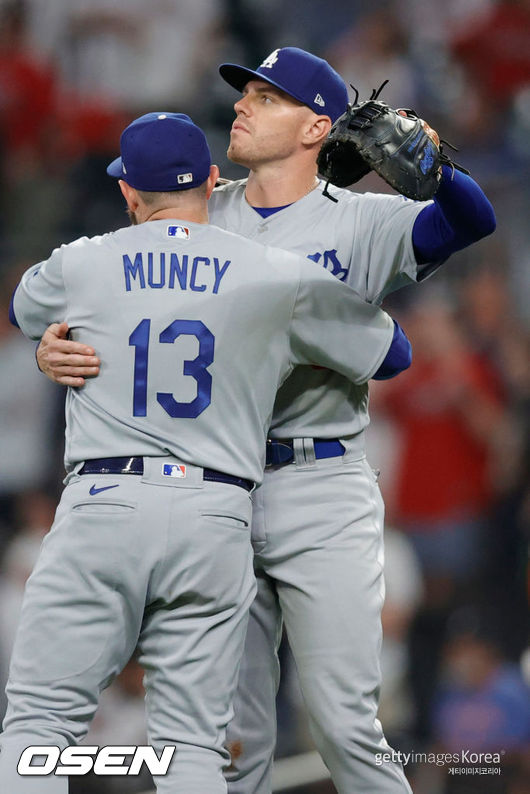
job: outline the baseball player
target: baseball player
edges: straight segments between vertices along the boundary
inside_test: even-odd
[[[375,764],[375,754],[388,748],[377,716],[381,634],[380,613],[383,601],[383,505],[376,477],[366,459],[364,431],[368,423],[368,385],[354,385],[336,372],[303,366],[296,368],[279,391],[270,427],[267,464],[262,486],[254,493],[253,536],[258,592],[252,606],[247,639],[229,735],[241,749],[228,774],[230,794],[269,794],[276,734],[275,699],[279,678],[277,650],[284,620],[309,715],[312,734],[339,793],[370,792],[385,794],[411,791],[399,763]],[[226,229],[297,252],[351,286],[368,301],[378,305],[390,291],[424,280],[453,252],[494,231],[495,219],[491,204],[473,179],[446,166],[434,201],[414,202],[397,195],[361,194],[325,185],[317,176],[316,158],[333,122],[345,111],[348,99],[345,83],[327,62],[295,47],[285,47],[272,52],[255,71],[232,63],[220,66],[221,76],[242,94],[235,103],[236,118],[231,129],[228,158],[251,169],[248,177],[215,190],[209,202],[211,221]],[[91,349],[57,338],[57,331],[46,335],[39,353],[40,367],[59,382],[81,385],[85,376],[97,374],[99,360]]]
[[[124,666],[138,643],[145,668],[149,738],[160,755],[166,746],[177,747],[167,776],[155,776],[158,792],[209,794],[227,791],[221,768],[229,756],[223,746],[251,602],[255,593],[250,536],[251,491],[263,475],[266,433],[270,423],[276,389],[296,365],[329,367],[360,384],[387,366],[392,340],[400,337],[390,317],[316,266],[309,267],[296,255],[263,246],[207,224],[207,201],[217,177],[203,132],[181,113],[150,113],[132,122],[121,136],[121,156],[107,168],[118,180],[134,225],[109,234],[64,245],[25,273],[13,297],[12,318],[29,338],[38,339],[51,321],[65,317],[74,339],[91,338],[106,355],[100,376],[67,395],[66,484],[53,525],[27,587],[7,685],[8,708],[0,741],[0,789],[11,794],[60,794],[68,789],[65,775],[23,777],[16,771],[21,752],[30,745],[67,747],[85,736],[101,691]],[[411,352],[400,342],[405,367]]]

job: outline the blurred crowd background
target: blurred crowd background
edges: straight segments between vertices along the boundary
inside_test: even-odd
[[[454,157],[471,171],[494,205],[498,221],[497,234],[453,257],[429,282],[391,295],[385,305],[405,327],[414,347],[412,368],[394,381],[374,384],[371,401],[370,463],[381,471],[380,482],[387,507],[386,552],[387,599],[384,611],[383,684],[380,715],[391,745],[403,751],[502,752],[502,775],[456,776],[431,764],[412,764],[406,768],[418,794],[473,792],[524,794],[530,778],[530,656],[527,650],[530,427],[530,0],[289,0],[0,0],[0,424],[0,693],[3,689],[24,584],[52,519],[61,488],[64,390],[49,383],[35,365],[34,348],[7,320],[9,298],[22,272],[62,242],[114,229],[127,223],[123,201],[104,168],[118,152],[120,130],[134,117],[152,109],[186,112],[207,131],[214,159],[227,179],[246,175],[224,157],[237,94],[216,73],[219,62],[230,61],[256,68],[273,48],[297,45],[326,58],[364,98],[388,78],[382,98],[393,106],[412,107],[460,151]],[[142,671],[133,659],[120,678],[104,695],[88,740],[93,744],[144,743]],[[278,701],[279,730],[278,757],[312,748],[287,642],[283,643],[284,673]],[[94,787],[101,794],[142,789],[146,781],[119,778]],[[388,192],[387,185],[371,173],[354,190]],[[82,792],[90,794],[90,779],[83,779]]]

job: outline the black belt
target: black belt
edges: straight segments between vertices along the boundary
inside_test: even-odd
[[[142,475],[144,471],[144,466],[143,457],[114,457],[108,458],[87,460],[77,474],[109,474],[118,475],[125,474]],[[254,487],[254,482],[246,479],[230,475],[211,469],[203,468],[203,479],[207,481],[212,481],[230,484],[243,488],[250,492]]]
[[[266,450],[266,465],[280,465],[294,461],[294,448],[292,440],[284,440],[268,439]],[[313,446],[316,459],[321,459],[342,456],[345,452],[345,448],[341,442],[337,439],[313,439]]]

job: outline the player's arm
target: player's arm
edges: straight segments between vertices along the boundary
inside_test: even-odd
[[[79,387],[84,385],[86,377],[96,377],[99,373],[100,360],[95,354],[94,349],[82,343],[73,341],[68,339],[68,326],[66,322],[51,324],[46,330],[36,352],[37,363],[41,371],[51,380],[62,385],[74,387]]]
[[[62,246],[53,252],[49,259],[30,268],[23,276],[12,297],[9,312],[10,321],[22,330],[25,335],[32,339],[42,339],[36,351],[38,367],[52,380],[66,386],[84,386],[84,377],[98,375],[100,361],[94,355],[94,350],[88,346],[68,339],[68,325],[64,321],[67,312],[66,291],[63,275],[63,259],[67,246]]]
[[[389,349],[382,363],[372,377],[376,380],[387,380],[395,377],[402,372],[410,367],[412,360],[412,347],[404,331],[394,318],[394,329],[392,341]]]
[[[100,362],[99,358],[95,356],[93,348],[67,339],[68,327],[66,323],[51,325],[46,331],[37,349],[37,359],[39,368],[54,382],[64,385],[76,387],[84,385],[86,377],[93,377],[98,375]],[[412,350],[411,345],[405,333],[394,319],[394,330],[391,345],[382,363],[373,376],[377,380],[384,380],[391,379],[410,367],[412,359]]]
[[[95,354],[94,349],[82,343],[68,339],[68,325],[64,322],[53,323],[46,329],[36,350],[36,358],[39,369],[52,381],[65,386],[80,387],[84,385],[86,377],[94,377],[99,374],[100,360]],[[10,319],[16,325],[16,318],[10,314]]]
[[[356,384],[365,383],[383,368],[383,377],[391,377],[410,362],[410,355],[396,355],[392,365],[387,358],[395,336],[402,343],[402,336],[390,316],[375,305],[363,301],[353,289],[341,282],[324,269],[303,267],[301,271],[301,277],[291,322],[291,347],[293,364],[318,365],[339,372]],[[384,366],[385,358],[388,366],[385,375]],[[406,351],[408,341],[401,346]]]
[[[456,252],[492,233],[497,226],[493,207],[478,184],[470,176],[443,164],[441,182],[432,202],[418,214],[413,225],[412,238],[415,255],[419,266],[429,263],[440,263]],[[425,268],[418,273],[419,280],[426,277],[429,271]]]
[[[9,314],[11,322],[19,328],[29,339],[39,340],[50,323],[65,318],[67,311],[67,303],[66,290],[63,275],[63,262],[64,246],[53,251],[49,259],[32,266],[24,273],[12,296]]]
[[[12,297],[9,312],[9,320],[31,339],[39,339],[44,335],[37,351],[37,360],[39,367],[53,380],[64,385],[81,386],[84,382],[84,376],[97,374],[99,361],[93,356],[94,352],[90,347],[67,340],[68,326],[66,322],[59,321],[67,315],[67,299],[63,273],[63,258],[65,246],[53,251],[49,259],[31,267],[24,274]],[[70,367],[75,367],[73,374]],[[67,363],[63,363],[66,355]]]

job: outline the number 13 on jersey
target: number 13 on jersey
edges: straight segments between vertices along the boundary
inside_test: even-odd
[[[156,397],[158,402],[170,417],[177,418],[195,418],[201,414],[211,402],[212,376],[206,369],[213,362],[215,338],[208,328],[200,321],[176,319],[159,334],[157,343],[173,344],[180,335],[194,336],[199,342],[199,354],[192,360],[185,360],[183,366],[183,375],[194,378],[197,383],[197,393],[194,399],[189,402],[178,402],[171,392],[157,392]],[[133,416],[147,416],[147,400],[149,357],[151,338],[151,320],[146,318],[139,323],[129,337],[129,345],[135,347],[133,398]]]

